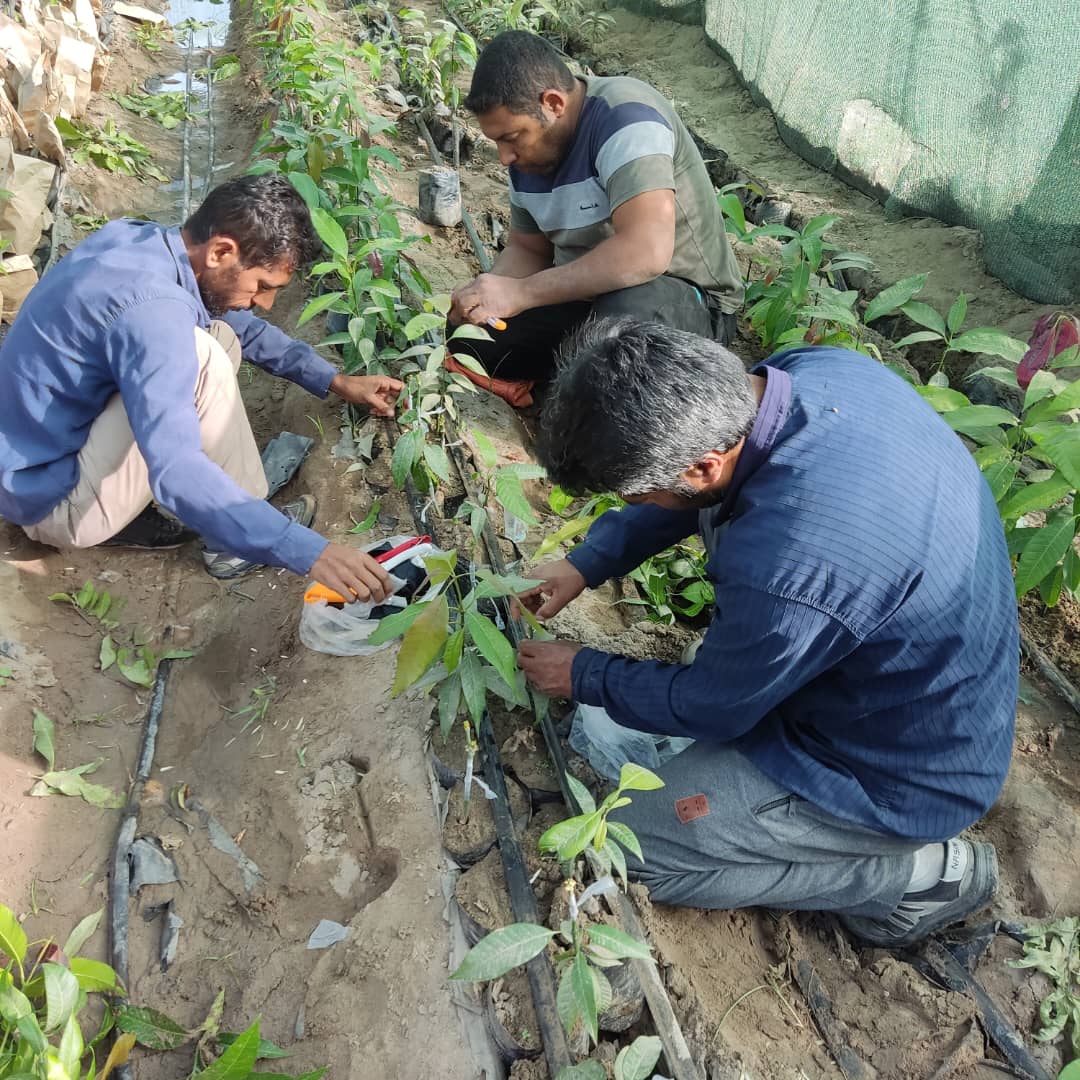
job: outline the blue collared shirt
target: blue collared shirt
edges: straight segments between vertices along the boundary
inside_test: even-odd
[[[707,571],[715,588],[716,612],[692,666],[625,659],[585,648],[576,655],[572,672],[575,701],[604,707],[619,724],[650,732],[728,742],[740,749],[769,777],[838,817],[886,833],[926,842],[951,837],[986,813],[1003,785],[1011,754],[1018,675],[1018,618],[1009,559],[993,495],[961,440],[905,382],[868,358],[839,348],[802,348],[778,354],[754,371],[767,377],[766,392],[722,503],[706,511],[674,512],[643,504],[603,515],[569,557],[591,587],[628,570],[672,543],[700,529],[708,552]]]
[[[179,229],[125,219],[111,222],[76,247],[43,277],[22,307],[0,350],[0,515],[22,526],[39,522],[72,491],[79,479],[78,456],[92,425],[114,393],[120,393],[136,442],[147,464],[153,497],[214,548],[306,575],[328,541],[244,491],[204,453],[194,401],[197,373],[194,328],[211,326]],[[306,344],[294,340],[247,310],[223,316],[239,337],[244,357],[271,373],[294,381],[318,396],[325,396],[336,369]]]

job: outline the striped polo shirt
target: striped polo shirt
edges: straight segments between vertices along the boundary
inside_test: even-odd
[[[689,281],[716,295],[723,310],[731,313],[741,306],[743,287],[735,256],[728,242],[713,186],[697,147],[669,101],[648,84],[629,77],[587,78],[587,94],[569,153],[554,174],[540,175],[509,168],[511,227],[519,232],[544,233],[553,243],[555,265],[563,265],[585,253],[613,234],[611,215],[623,203],[647,191],[667,189],[675,191],[676,223],[674,254],[667,273]]]

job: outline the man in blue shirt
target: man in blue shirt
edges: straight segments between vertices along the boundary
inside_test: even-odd
[[[217,577],[234,577],[264,563],[312,576],[343,595],[382,600],[390,586],[386,573],[368,556],[310,530],[315,502],[307,495],[281,512],[264,501],[268,486],[235,378],[241,357],[324,398],[331,389],[342,399],[391,416],[400,382],[382,376],[346,376],[314,351],[252,314],[253,305],[268,311],[281,287],[322,249],[305,203],[283,176],[238,177],[214,190],[181,229],[128,219],[113,221],[84,241],[44,276],[26,300],[0,351],[0,515],[21,526],[32,539],[63,548],[109,543],[146,548],[174,547],[190,534],[151,507],[151,499],[204,539],[206,568]]]
[[[639,835],[645,858],[632,866],[659,901],[715,908],[754,906],[835,911],[852,931],[879,946],[905,946],[987,904],[998,881],[994,849],[956,836],[986,813],[1001,789],[1010,761],[1018,672],[1018,620],[1009,559],[993,495],[961,441],[910,385],[861,354],[834,348],[800,348],[778,354],[746,374],[739,360],[721,346],[673,329],[623,318],[588,325],[568,349],[544,411],[539,453],[553,480],[572,491],[617,491],[632,505],[601,517],[569,557],[537,571],[544,583],[521,598],[539,617],[550,617],[577,596],[694,532],[703,535],[715,598],[715,615],[692,665],[634,661],[568,642],[524,642],[519,663],[542,692],[604,708],[616,723],[642,731],[698,740],[660,769],[665,788],[640,795],[620,815]]]

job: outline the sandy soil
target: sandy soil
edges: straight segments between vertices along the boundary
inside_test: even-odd
[[[66,797],[27,798],[41,763],[31,753],[31,709],[42,708],[57,722],[57,760],[67,766],[103,757],[96,780],[123,792],[134,766],[148,695],[96,667],[101,630],[46,596],[91,580],[128,600],[123,622],[198,651],[172,669],[154,775],[140,818],[140,835],[156,838],[177,864],[179,883],[144,887],[132,910],[131,997],[194,1025],[201,1020],[219,987],[226,989],[226,1027],[236,1030],[261,1014],[264,1034],[289,1050],[291,1071],[330,1064],[332,1077],[495,1076],[476,1039],[477,998],[460,999],[446,980],[455,944],[445,916],[450,895],[483,927],[511,919],[496,851],[457,875],[440,837],[440,803],[427,770],[429,701],[388,697],[394,650],[347,661],[306,651],[295,636],[303,583],[284,572],[264,571],[230,587],[203,574],[195,546],[158,555],[95,551],[62,554],[28,543],[18,529],[0,523],[0,651],[16,675],[0,692],[0,822],[4,839],[4,900],[24,915],[31,936],[58,935],[104,902],[117,814]],[[968,999],[933,988],[907,964],[878,950],[860,950],[827,919],[762,912],[710,913],[653,906],[634,889],[673,1000],[697,1057],[714,1077],[795,1078],[840,1076],[788,972],[800,959],[812,963],[868,1076],[901,1079],[937,1075],[978,1076],[986,1047]],[[1038,310],[982,273],[972,233],[931,223],[885,223],[879,207],[793,157],[695,30],[621,13],[597,65],[632,70],[673,93],[684,113],[732,163],[794,199],[800,212],[839,211],[843,241],[874,256],[884,279],[930,269],[927,298],[942,303],[961,288],[976,295],[973,316],[1022,334]],[[997,844],[1005,879],[993,912],[1009,918],[1071,913],[1080,889],[1075,852],[1080,836],[1080,726],[1051,690],[1026,683],[1012,771],[1002,799],[976,831]],[[339,420],[333,407],[259,373],[244,375],[245,398],[260,442],[282,429],[323,435],[281,500],[304,489],[319,497],[318,529],[338,540],[380,498],[379,535],[412,528],[407,507],[389,486],[387,446],[365,472],[332,455]],[[611,586],[584,598],[557,621],[559,633],[631,655],[675,659],[691,635],[641,622]],[[95,210],[174,217],[175,193],[84,169],[71,180]],[[219,160],[242,166],[267,102],[251,78],[219,93]],[[526,786],[552,792],[556,779],[528,715],[495,711],[495,734],[505,758]],[[1035,1026],[1037,983],[1003,963],[1019,949],[998,938],[978,974],[1021,1031]],[[432,240],[411,250],[436,287],[449,288],[476,271],[464,234],[412,224]],[[470,399],[465,427],[484,430],[506,461],[529,459],[527,429],[503,403],[485,396]],[[465,199],[487,237],[491,212],[505,217],[505,176],[483,143],[463,172]],[[525,855],[544,919],[560,873],[537,855],[536,839],[564,813],[558,805],[526,805],[517,792]],[[1076,608],[1046,617],[1025,604],[1025,619],[1075,679]],[[177,51],[151,59],[120,42],[107,90],[178,69]],[[137,917],[170,898],[183,921],[177,962],[165,973],[158,962],[160,923]],[[488,838],[490,815],[474,801],[469,831],[457,825],[460,792],[450,791],[445,843],[456,851]],[[510,980],[495,991],[495,1012],[528,1046],[537,1029]],[[409,168],[392,182],[402,204],[415,202],[415,172],[428,158],[405,122],[395,145]],[[191,1051],[142,1058],[137,1075],[158,1080],[188,1075]],[[178,136],[147,130],[125,113],[121,125],[156,146],[163,169],[176,170]],[[307,950],[307,938],[324,917],[348,926],[348,938],[324,951]],[[458,732],[429,744],[447,769],[463,771],[465,750]],[[283,296],[273,316],[290,327],[305,300],[299,285]],[[266,715],[245,726],[252,690],[274,685]],[[169,797],[183,784],[221,829]],[[515,1077],[546,1076],[542,1060],[515,1064]],[[552,523],[539,483],[528,491],[545,524]],[[94,116],[119,115],[118,107],[99,96]],[[1061,1061],[1055,1047],[1037,1050],[1049,1070]],[[230,837],[250,863],[221,851]],[[591,784],[595,779],[575,756],[570,766]],[[613,1061],[616,1044],[608,1039],[601,1055]],[[106,957],[101,931],[91,951]]]

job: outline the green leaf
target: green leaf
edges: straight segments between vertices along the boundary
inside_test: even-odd
[[[99,665],[102,672],[106,671],[115,663],[117,656],[117,652],[113,641],[110,635],[106,635],[102,639],[99,650]]]
[[[965,321],[967,313],[968,298],[962,291],[956,299],[950,308],[946,318],[946,322],[948,333],[952,335],[956,334]]]
[[[1064,1067],[1064,1068],[1059,1074],[1057,1080],[1080,1080],[1080,1058],[1078,1058]]]
[[[531,557],[532,561],[538,560],[555,550],[564,542],[586,532],[592,523],[591,519],[587,517],[569,519],[554,532],[547,535]]]
[[[450,465],[448,457],[442,446],[430,443],[425,443],[423,450],[424,459],[430,471],[444,483],[450,483]]]
[[[1008,524],[1031,512],[1048,508],[1066,496],[1072,490],[1072,486],[1066,478],[1059,473],[1055,473],[1050,479],[1029,484],[1014,494],[998,508],[1003,521]]]
[[[495,496],[502,507],[528,525],[537,525],[537,520],[531,506],[525,496],[522,484],[522,478],[510,468],[506,467],[499,470],[495,477]]]
[[[996,355],[1013,362],[1019,362],[1027,351],[1028,345],[996,329],[987,327],[979,327],[965,332],[952,339],[949,344],[949,351],[958,351]]]
[[[1075,534],[1075,523],[1071,512],[1057,512],[1049,517],[1046,523],[1029,542],[1021,556],[1017,568],[1015,582],[1016,594],[1019,599],[1052,572],[1068,551]]]
[[[362,521],[347,531],[351,534],[356,534],[365,532],[371,529],[374,525],[378,517],[380,510],[380,503],[377,499],[371,506],[368,513]]]
[[[305,172],[294,171],[288,173],[288,179],[292,185],[302,197],[310,210],[314,211],[319,208],[322,202],[319,189],[310,175]]]
[[[310,301],[305,307],[297,321],[297,327],[302,326],[318,314],[328,309],[344,297],[344,293],[339,291],[321,294]]]
[[[527,962],[542,952],[556,932],[545,927],[530,923],[516,923],[488,934],[473,947],[450,977],[457,980],[478,981],[494,979]]]
[[[461,707],[462,693],[462,686],[460,674],[455,671],[448,676],[439,686],[438,695],[438,711],[440,731],[444,740],[448,738]]]
[[[488,437],[478,430],[473,429],[471,433],[474,440],[481,459],[481,464],[488,469],[493,469],[496,465],[498,461],[498,453]]]
[[[133,1034],[139,1044],[153,1050],[174,1050],[189,1039],[189,1033],[177,1023],[156,1009],[145,1007],[137,1007],[128,1005],[121,1008],[116,1014],[116,1027],[119,1031]]]
[[[662,1052],[662,1040],[657,1036],[643,1036],[636,1037],[632,1044],[624,1047],[617,1055],[614,1068],[616,1080],[648,1080]]]
[[[901,307],[901,311],[912,321],[935,332],[938,337],[943,338],[947,335],[946,323],[937,310],[925,303],[917,301],[910,301]]]
[[[196,1075],[204,1080],[248,1080],[257,1057],[260,1044],[259,1031],[259,1021],[255,1020],[250,1027],[236,1038],[220,1057],[207,1068]]]
[[[917,331],[905,336],[898,341],[894,343],[894,348],[903,348],[915,344],[929,341],[942,340],[939,334],[932,331]]]
[[[1024,418],[1026,423],[1033,424],[1053,419],[1058,416],[1071,410],[1080,408],[1080,378],[1067,386],[1064,390],[1052,397],[1042,400],[1027,411]],[[1041,372],[1036,372],[1036,378],[1040,375],[1049,373]]]
[[[68,1019],[64,1027],[57,1054],[60,1066],[65,1076],[71,1080],[77,1080],[80,1074],[79,1061],[84,1049],[84,1041],[78,1021],[73,1013]]]
[[[838,215],[825,213],[815,216],[801,229],[801,236],[803,240],[819,238],[832,228],[839,219]]]
[[[963,393],[949,388],[930,385],[916,386],[915,389],[934,409],[940,413],[971,407],[970,401]]]
[[[1076,593],[1080,588],[1080,554],[1071,545],[1063,562],[1063,586],[1071,593]]]
[[[466,353],[453,353],[453,358],[464,367],[475,374],[485,378],[489,377],[488,373],[476,358]]]
[[[619,789],[645,791],[658,789],[665,786],[663,780],[653,772],[641,766],[628,762],[621,767],[619,782]]]
[[[811,269],[809,262],[800,261],[795,267],[792,273],[791,286],[791,296],[793,301],[798,304],[802,304],[806,299]]]
[[[16,961],[20,967],[25,960],[27,944],[26,934],[17,920],[13,911],[4,905],[0,903],[0,951]]]
[[[643,861],[643,856],[639,841],[631,829],[623,823],[609,819],[607,824],[610,838],[616,841],[624,848],[637,857],[638,861]]]
[[[621,847],[608,837],[603,846],[603,853],[607,858],[613,869],[623,881],[625,887],[628,883],[628,875],[625,855]],[[607,824],[609,829],[611,824],[610,819]]]
[[[126,796],[120,795],[106,787],[85,781],[84,773],[95,771],[102,761],[99,761],[65,770],[49,771],[42,775],[40,782],[29,793],[37,798],[58,793],[72,797],[79,797],[91,804],[107,809],[115,809],[123,807]]]
[[[599,811],[571,817],[548,828],[539,838],[538,845],[541,851],[555,851],[560,861],[567,861],[577,857],[593,839],[601,821],[601,815]]]
[[[582,813],[590,814],[595,812],[596,808],[595,800],[584,784],[570,773],[565,774],[568,786]]]
[[[396,696],[420,679],[440,654],[448,635],[449,606],[445,592],[423,605],[423,609],[405,633],[398,656],[391,696]]]
[[[571,988],[577,1009],[593,1042],[597,1042],[598,1030],[597,1025],[598,1015],[595,986],[590,968],[584,952],[578,952],[573,961],[570,971]]]
[[[117,651],[116,664],[123,677],[133,684],[149,689],[153,685],[156,662],[150,658],[154,655],[144,648],[134,650],[123,648]]]
[[[737,236],[744,236],[747,231],[747,225],[744,208],[740,199],[735,193],[729,193],[718,196],[718,203],[725,221],[734,227],[727,231],[734,231]]]
[[[41,711],[35,708],[33,716],[33,729],[34,733],[33,750],[44,758],[51,772],[55,767],[55,726],[49,717]]]
[[[486,702],[486,683],[483,672],[483,666],[475,654],[470,650],[466,650],[463,654],[457,670],[460,675],[463,694],[472,720],[477,725],[481,722]]]
[[[430,331],[443,327],[446,320],[442,315],[431,313],[421,313],[412,317],[405,325],[404,332],[408,341],[413,342]]]
[[[481,654],[496,670],[508,685],[513,685],[517,675],[517,666],[513,648],[508,640],[490,619],[476,611],[467,611],[465,615],[465,626],[469,637],[479,650]]]
[[[1080,489],[1080,425],[1061,425],[1059,430],[1047,438],[1038,439],[1039,448],[1069,482],[1073,490]]]
[[[46,1003],[46,1019],[44,1027],[45,1032],[53,1032],[65,1025],[75,1010],[79,997],[79,983],[71,971],[57,963],[47,963],[42,966],[44,980]]]
[[[601,923],[593,923],[588,928],[588,937],[590,942],[606,949],[619,959],[628,958],[651,959],[651,952],[648,946],[622,931],[614,927]]]
[[[1017,475],[1019,468],[1019,462],[1012,460],[996,461],[983,470],[983,474],[987,481],[996,502],[1000,501],[1009,491]]]
[[[104,992],[114,990],[117,986],[117,976],[114,970],[108,964],[85,958],[74,956],[69,961],[71,973],[76,977],[79,986],[87,992]]]
[[[492,335],[487,330],[482,327],[471,324],[465,323],[456,327],[447,340],[449,341],[470,339],[472,340],[493,341]]]
[[[315,207],[311,211],[312,222],[320,238],[329,249],[343,262],[348,260],[349,246],[347,236],[339,223],[328,211],[319,207]]]
[[[942,413],[942,418],[955,431],[966,434],[988,428],[1003,426],[1016,426],[1019,422],[1017,417],[1007,410],[997,406],[985,405],[969,405]]]
[[[286,1058],[290,1056],[289,1052],[279,1047],[270,1041],[260,1038],[258,1042],[256,1060],[269,1060]],[[217,1036],[218,1042],[225,1047],[231,1046],[237,1040],[242,1037],[241,1033],[219,1032]]]
[[[366,641],[368,645],[379,645],[392,640],[405,633],[422,612],[428,602],[418,602],[409,605],[401,611],[384,616],[379,621],[379,625]]]
[[[606,1080],[607,1073],[600,1062],[593,1060],[586,1060],[575,1065],[562,1067],[558,1072],[556,1080]]]
[[[903,279],[882,291],[868,304],[864,316],[864,322],[868,324],[875,320],[900,308],[923,288],[927,279],[927,274],[923,273]]]
[[[423,433],[416,428],[407,432],[400,436],[395,444],[391,467],[392,477],[396,487],[400,490],[404,488],[406,479],[413,468],[420,454],[423,443]]]
[[[99,909],[83,918],[70,933],[63,948],[63,952],[70,958],[76,957],[86,943],[96,931],[103,916],[104,908]]]

